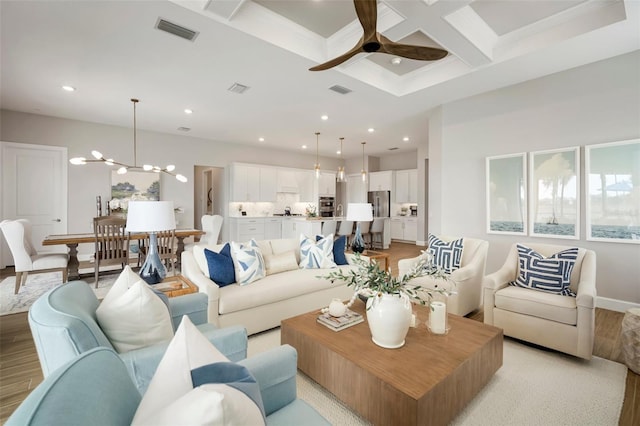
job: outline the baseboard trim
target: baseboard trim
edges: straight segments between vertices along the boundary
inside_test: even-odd
[[[596,297],[596,307],[609,310],[620,312],[625,312],[631,308],[640,308],[640,304],[614,299],[602,297]]]

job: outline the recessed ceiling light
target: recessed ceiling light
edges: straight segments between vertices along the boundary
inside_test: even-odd
[[[263,142],[266,140],[262,137],[259,137],[259,142]]]
[[[303,149],[307,149],[307,145],[302,145],[301,149],[302,148]]]
[[[67,85],[63,85],[65,86],[62,86],[62,89],[69,92],[73,92],[77,89],[75,87]]]
[[[321,119],[325,121],[328,120],[329,116],[328,118],[328,115],[323,115],[322,114]]]
[[[187,114],[192,114],[193,112],[193,110],[187,108],[187,109],[184,110],[184,113]]]
[[[339,151],[338,149],[336,152],[337,155],[340,155],[341,153],[340,149]]]
[[[408,142],[410,140],[408,136],[407,138],[406,135],[403,139],[404,142]]]
[[[390,62],[394,65],[399,65],[402,61],[403,60],[399,57],[393,57]]]
[[[376,130],[373,128],[369,128],[368,131],[370,133],[372,133]]]

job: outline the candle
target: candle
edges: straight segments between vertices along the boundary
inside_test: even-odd
[[[429,327],[432,332],[438,334],[444,334],[446,331],[446,303],[438,301],[431,302],[431,310],[429,320]]]

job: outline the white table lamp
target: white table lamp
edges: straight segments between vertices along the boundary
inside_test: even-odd
[[[352,243],[352,250],[356,253],[362,253],[364,250],[364,240],[363,240],[360,228],[360,222],[369,222],[373,220],[373,209],[371,203],[349,203],[347,207],[347,220],[356,222],[356,231],[354,239]]]
[[[157,239],[156,232],[171,230],[176,229],[174,207],[173,201],[131,201],[128,205],[126,231],[132,233],[149,233],[150,238],[150,242],[145,261],[141,268],[139,273],[142,279],[149,284],[156,284],[162,281],[166,277],[167,271],[159,256],[157,245]]]

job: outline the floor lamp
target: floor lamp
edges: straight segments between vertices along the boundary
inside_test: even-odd
[[[356,222],[356,230],[354,239],[352,243],[352,250],[356,253],[363,253],[365,246],[360,227],[360,222],[369,222],[373,220],[373,212],[371,203],[349,203],[347,207],[347,220]]]
[[[150,241],[145,260],[139,272],[142,279],[149,284],[156,284],[161,282],[166,276],[167,272],[165,267],[159,256],[157,245],[157,239],[156,232],[172,230],[176,229],[174,208],[173,201],[130,201],[128,206],[126,230],[130,233],[149,233]]]

